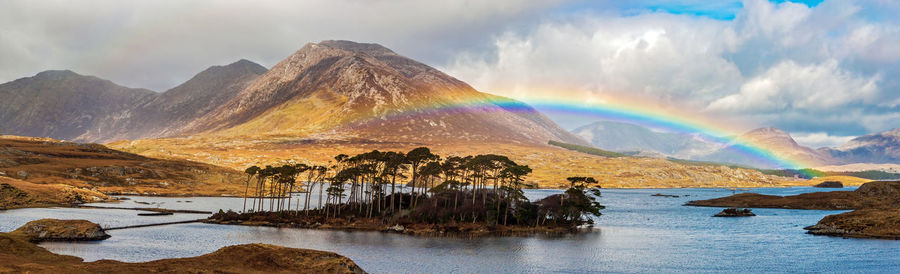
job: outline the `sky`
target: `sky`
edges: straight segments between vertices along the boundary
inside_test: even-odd
[[[658,0],[636,1],[519,0],[375,1],[340,0],[326,1],[299,0],[295,1],[166,0],[148,1],[95,0],[70,1],[0,0],[0,83],[30,76],[48,69],[64,69],[108,79],[122,85],[164,91],[183,82],[209,66],[226,64],[245,58],[270,67],[309,42],[338,39],[378,43],[444,71],[482,91],[517,98],[557,95],[591,98],[621,98],[645,103],[649,107],[685,109],[697,115],[741,122],[744,130],[770,125],[788,131],[800,143],[812,147],[837,146],[856,136],[900,127],[900,15],[900,2],[885,0],[857,1],[780,1],[750,0],[744,1]],[[567,130],[592,122],[580,117],[547,113]]]

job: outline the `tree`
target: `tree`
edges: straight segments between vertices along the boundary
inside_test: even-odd
[[[248,178],[246,182],[244,197],[243,208],[242,212],[246,212],[246,206],[249,187],[250,181],[250,179],[260,171],[259,167],[254,165],[245,169],[245,173],[248,174]]]
[[[412,173],[411,184],[413,188],[412,191],[414,195],[414,199],[413,206],[417,205],[418,197],[418,192],[416,192],[418,179],[418,172],[420,167],[425,163],[439,159],[439,156],[432,153],[429,148],[425,147],[421,147],[413,149],[406,154],[407,163],[409,163],[411,167]]]

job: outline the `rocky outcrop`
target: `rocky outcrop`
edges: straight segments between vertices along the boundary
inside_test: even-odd
[[[743,193],[721,198],[706,200],[690,201],[685,205],[694,206],[729,207],[768,208],[803,209],[832,210],[844,210],[870,208],[893,207],[900,206],[900,182],[880,181],[865,183],[854,191],[837,191],[808,193],[790,196],[783,196],[765,195],[753,193]]]
[[[868,238],[891,239],[897,240],[900,239],[900,209],[894,208],[881,208],[877,209],[863,209],[845,213],[827,216],[821,220],[815,225],[804,228],[809,234],[835,236],[853,238]]]
[[[750,209],[738,208],[728,208],[712,216],[715,217],[744,217],[757,216],[753,213],[752,213]]]
[[[823,182],[813,186],[819,188],[843,188],[843,183],[839,181],[825,181]]]
[[[48,219],[42,219],[29,222],[10,233],[12,234],[22,236],[33,242],[52,241],[95,241],[104,240],[110,237],[98,224],[85,220],[70,220]]]

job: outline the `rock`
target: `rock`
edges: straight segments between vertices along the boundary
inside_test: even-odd
[[[825,181],[821,183],[814,186],[814,187],[823,188],[843,188],[843,184],[839,181]]]
[[[713,216],[714,217],[744,217],[757,216],[753,213],[752,213],[750,209],[732,208],[728,208]]]
[[[23,236],[33,242],[50,241],[95,241],[104,240],[110,237],[98,224],[85,220],[69,220],[47,219],[42,219],[29,222],[10,233]]]
[[[681,196],[677,195],[673,195],[667,194],[655,193],[657,194],[652,194],[651,196],[658,197],[662,197],[677,198]]]
[[[404,226],[398,224],[387,228],[385,231],[388,232],[392,232],[403,233],[405,230]]]
[[[894,208],[874,208],[870,209],[864,209],[838,214],[826,216],[815,225],[804,228],[809,234],[820,235],[836,236],[852,238],[872,238],[900,240],[900,209]]]

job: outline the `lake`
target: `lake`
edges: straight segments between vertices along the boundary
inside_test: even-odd
[[[844,211],[754,209],[755,218],[712,218],[721,209],[682,206],[686,201],[732,195],[730,190],[704,189],[604,189],[600,202],[607,206],[591,233],[554,237],[549,236],[464,238],[431,238],[373,232],[358,232],[216,225],[196,223],[109,231],[111,238],[104,241],[81,243],[53,242],[40,245],[56,253],[78,256],[88,261],[110,259],[132,262],[203,255],[229,245],[248,243],[267,243],[291,247],[333,251],[351,258],[366,271],[377,273],[559,272],[564,273],[605,272],[900,272],[900,241],[838,238],[805,234],[803,227],[814,224],[823,217]],[[44,218],[87,219],[108,227],[202,218],[206,215],[178,214],[168,216],[138,217],[137,211],[104,209],[43,208],[0,211],[0,231],[10,231],[30,220]],[[243,198],[180,198],[130,197],[129,201],[99,206],[155,207],[217,211],[221,209],[242,209]],[[765,194],[788,195],[834,189],[802,188],[759,188],[750,191]],[[559,192],[559,190],[526,190],[526,196],[535,199]],[[653,197],[654,193],[681,195],[677,198]]]

